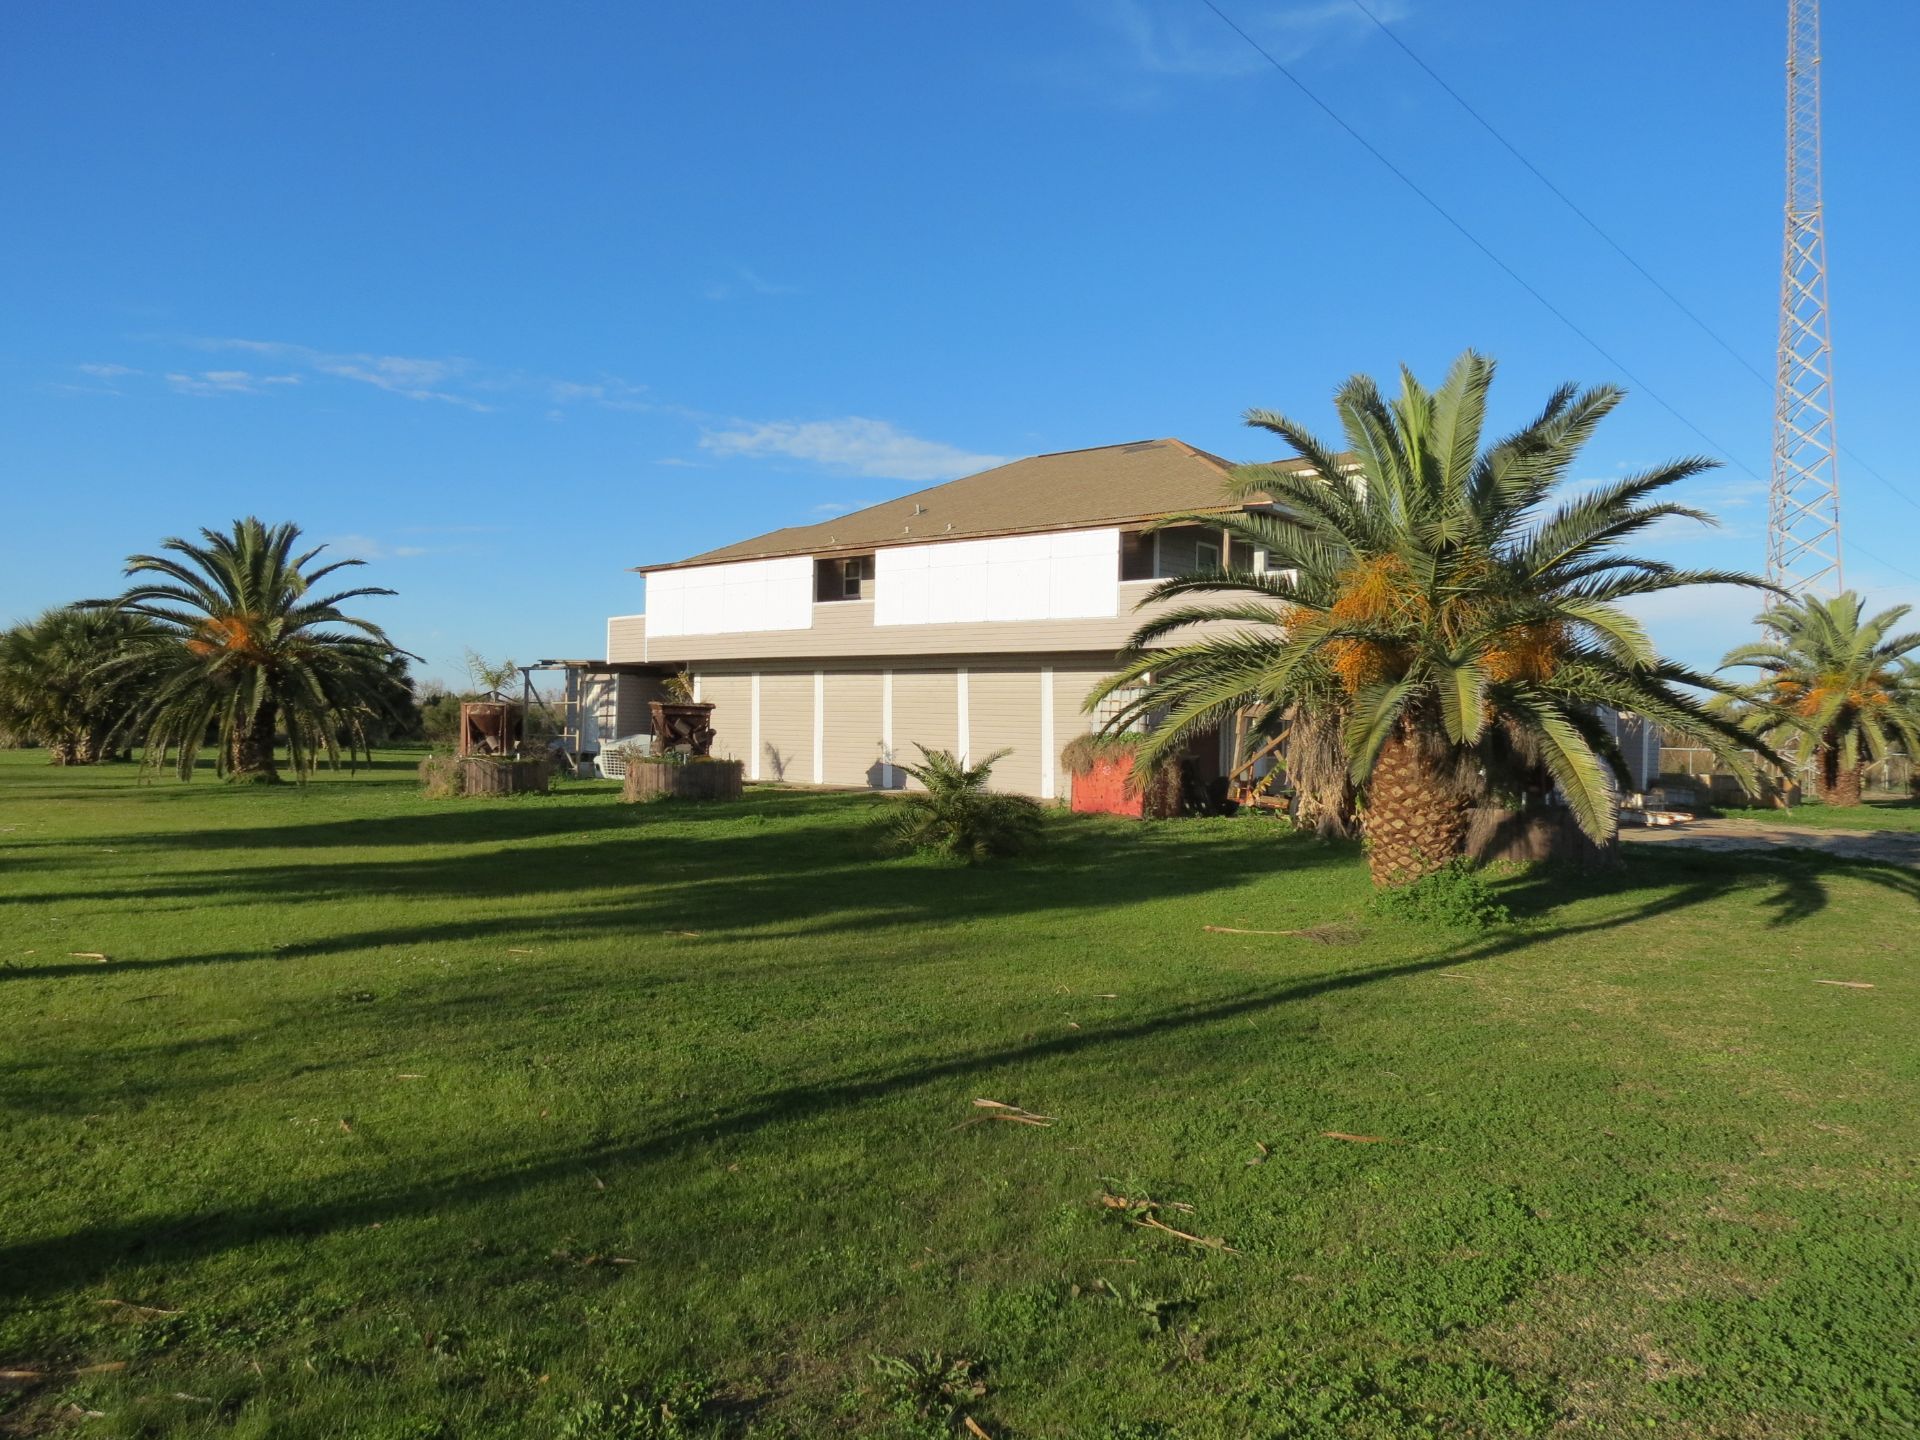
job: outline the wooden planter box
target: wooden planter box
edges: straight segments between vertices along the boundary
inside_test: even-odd
[[[683,763],[666,763],[635,760],[628,763],[623,792],[623,801],[636,803],[668,799],[719,800],[739,799],[742,794],[744,763],[733,760],[706,760]]]
[[[1581,831],[1570,810],[1562,806],[1545,806],[1537,809],[1517,810],[1482,807],[1470,811],[1466,856],[1479,863],[1551,861],[1570,862],[1592,868],[1606,868],[1618,863],[1618,838],[1599,846]]]
[[[460,759],[461,789],[464,795],[501,795],[531,793],[545,793],[550,789],[552,765],[548,758],[510,759],[475,756]]]

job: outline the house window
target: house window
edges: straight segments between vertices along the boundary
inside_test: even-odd
[[[858,556],[816,559],[816,602],[821,603],[872,598],[872,583],[875,571],[873,554]]]
[[[1093,727],[1097,732],[1117,720],[1129,706],[1137,703],[1147,692],[1147,684],[1123,687],[1111,693],[1100,701],[1093,714]],[[1125,725],[1122,733],[1143,733],[1147,727],[1145,716],[1136,715]],[[1143,677],[1144,681],[1150,682],[1150,677]]]
[[[1123,532],[1120,537],[1119,556],[1119,578],[1123,581],[1153,579],[1156,571],[1157,536],[1138,532]]]
[[[1221,553],[1219,545],[1205,542],[1195,542],[1195,568],[1197,572],[1217,571],[1220,567]]]

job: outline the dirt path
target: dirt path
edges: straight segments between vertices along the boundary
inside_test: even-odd
[[[1778,823],[1722,819],[1702,819],[1668,828],[1621,827],[1622,841],[1652,845],[1676,845],[1725,853],[1790,848],[1808,849],[1845,859],[1859,859],[1920,869],[1920,832],[1886,831],[1843,831]]]

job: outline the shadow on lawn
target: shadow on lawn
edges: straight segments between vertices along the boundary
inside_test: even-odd
[[[383,1193],[357,1194],[291,1205],[199,1210],[129,1222],[94,1225],[67,1234],[0,1247],[0,1272],[11,1276],[15,1295],[45,1294],[88,1283],[120,1263],[175,1264],[290,1235],[312,1235],[343,1227],[354,1227],[483,1203],[558,1180],[575,1181],[584,1168],[598,1174],[667,1157],[683,1146],[746,1135],[776,1124],[802,1122],[835,1110],[1012,1065],[1080,1055],[1096,1056],[1107,1047],[1187,1031],[1352,989],[1462,963],[1463,955],[1451,952],[1442,956],[1359,970],[1323,974],[1275,988],[1167,1011],[1135,1022],[990,1048],[936,1063],[857,1073],[822,1083],[785,1086],[729,1112],[707,1111],[670,1124],[645,1138],[576,1147],[542,1159],[513,1160],[455,1178],[397,1185]]]
[[[1665,846],[1657,856],[1640,850],[1626,850],[1621,871],[1576,872],[1553,866],[1536,867],[1501,889],[1501,898],[1521,921],[1543,919],[1571,898],[1664,886],[1674,887],[1674,894],[1656,907],[1660,912],[1691,907],[1743,891],[1754,891],[1754,903],[1769,913],[1769,926],[1792,924],[1820,914],[1831,902],[1831,884],[1852,879],[1920,902],[1920,874],[1902,867],[1832,856],[1820,851],[1794,850],[1722,853]],[[1646,916],[1637,908],[1615,923],[1628,923]],[[1635,883],[1622,884],[1622,874]]]
[[[1037,1062],[1081,1058],[1110,1067],[1134,1044],[1158,1039],[1205,1045],[1208,1028],[1358,988],[1485,961],[1675,914],[1744,890],[1781,925],[1816,913],[1828,902],[1827,882],[1839,875],[1915,895],[1920,876],[1804,856],[1756,867],[1747,856],[1628,856],[1624,872],[1576,877],[1531,871],[1503,888],[1506,899],[1530,923],[1416,959],[1325,972],[1115,1024],[985,1047],[940,1060],[870,1065],[766,1090],[727,1110],[684,1114],[647,1133],[528,1156],[488,1155],[458,1175],[423,1180],[397,1171],[342,1179],[343,1193],[284,1204],[234,1206],[99,1224],[0,1248],[0,1267],[22,1297],[93,1282],[119,1263],[176,1264],[276,1239],[470,1207],[593,1173],[661,1161],[692,1145],[751,1135],[934,1085]],[[702,835],[681,827],[630,826],[631,834],[599,842],[613,871],[644,860],[656,865],[648,887],[561,914],[440,921],[330,937],[279,952],[314,954],[366,946],[537,934],[550,941],[620,934],[646,939],[669,927],[719,931],[721,939],[930,925],[995,915],[1056,915],[1236,886],[1249,879],[1351,864],[1351,851],[1246,829],[1196,842],[1149,829],[1067,822],[1043,863],[978,871],[873,864],[865,835],[843,824],[822,824],[809,796],[790,823],[758,832]],[[281,886],[364,886],[376,872],[407,893],[462,894],[499,882],[520,895],[579,888],[578,857],[560,846],[562,862],[528,871],[525,854],[435,856],[412,861],[274,866],[248,880],[251,904]],[[1589,920],[1544,923],[1566,900],[1611,895],[1627,901]],[[184,956],[141,967],[203,963],[246,956]],[[883,893],[856,908],[847,899],[850,884]]]
[[[464,838],[492,843],[450,849],[438,816],[403,816],[414,843],[439,852],[354,859],[332,852],[338,832],[371,829],[356,843],[376,846],[383,822],[357,820],[281,829],[279,847],[302,846],[292,833],[314,827],[328,836],[315,860],[184,872],[130,885],[106,875],[96,896],[68,889],[16,895],[19,903],[135,902],[151,915],[272,907],[288,938],[273,946],[115,959],[115,973],[473,941],[560,943],[614,938],[649,946],[693,931],[709,941],[855,935],[1016,915],[1072,914],[1175,897],[1200,897],[1256,879],[1346,867],[1355,852],[1268,828],[1240,828],[1204,835],[1064,817],[1053,823],[1045,850],[1030,861],[970,869],[877,858],[875,834],[845,820],[849,797],[763,795],[744,807],[676,808],[652,823],[623,806],[560,815],[493,807],[484,833],[467,821]],[[302,936],[301,906],[391,902],[395,923]],[[0,979],[110,973],[88,962],[0,970]],[[251,850],[256,832],[249,832],[227,848]],[[158,933],[181,937],[191,928],[168,924]]]

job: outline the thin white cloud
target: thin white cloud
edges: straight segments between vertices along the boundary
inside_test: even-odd
[[[1097,28],[1104,30],[1112,42],[1103,58],[1095,55],[1110,76],[1115,70],[1158,81],[1237,79],[1269,71],[1267,60],[1205,9],[1163,5],[1153,0],[1086,0],[1085,9]],[[1373,35],[1374,23],[1350,0],[1297,0],[1283,3],[1243,3],[1233,18],[1259,45],[1282,63],[1296,62],[1319,50],[1362,43]],[[1407,17],[1411,8],[1404,0],[1372,0],[1370,7],[1383,24],[1392,24]],[[1140,98],[1136,92],[1121,91],[1114,99]],[[1092,78],[1076,71],[1079,80]]]
[[[350,533],[328,537],[325,542],[332,550],[339,552],[339,558],[354,558],[372,561],[418,557],[432,552],[426,547],[411,545],[394,545],[371,536]]]
[[[1005,464],[1006,457],[968,452],[951,445],[914,436],[880,420],[856,417],[821,421],[736,422],[730,429],[705,431],[699,445],[711,454],[725,458],[796,460],[852,475],[911,481],[939,481]]]
[[[751,268],[740,265],[731,279],[708,285],[703,293],[708,300],[722,302],[746,296],[785,296],[799,293],[798,287],[767,280]]]
[[[548,382],[549,397],[555,405],[590,404],[613,410],[644,412],[657,408],[647,398],[647,387],[613,376],[605,376],[594,382],[558,380]]]
[[[98,379],[107,380],[140,375],[141,371],[133,367],[116,363],[84,363],[73,367],[80,373]]]
[[[312,373],[364,384],[413,400],[439,402],[483,412],[493,407],[449,387],[449,382],[465,377],[473,367],[468,361],[457,358],[426,358],[374,353],[332,353],[295,343],[234,338],[206,338],[192,342],[201,348],[233,351],[273,358],[302,367]]]
[[[296,374],[257,374],[243,370],[209,370],[196,372],[166,372],[163,379],[179,393],[202,396],[229,395],[255,395],[265,393],[272,387],[282,387],[300,384],[300,376]]]

